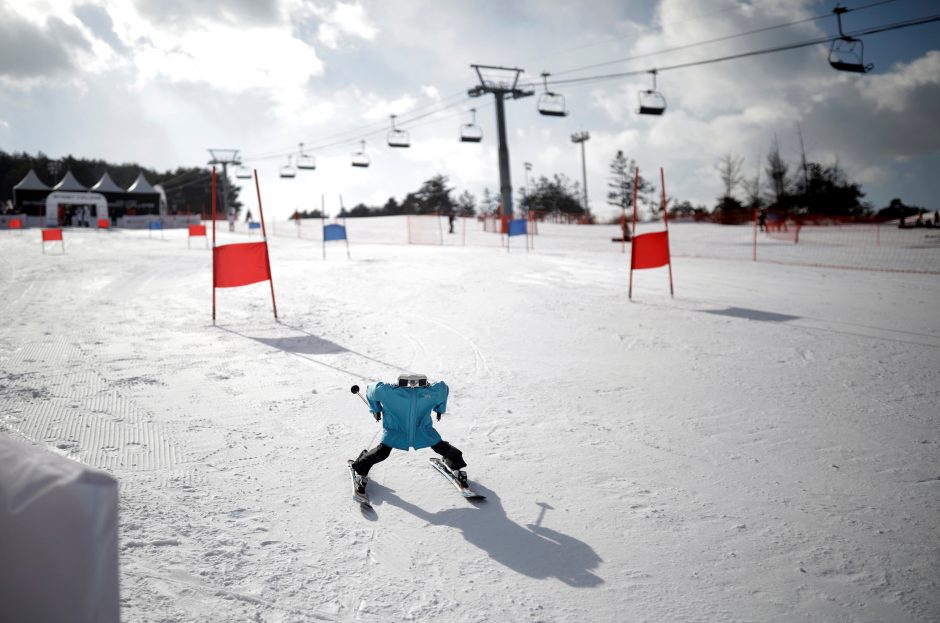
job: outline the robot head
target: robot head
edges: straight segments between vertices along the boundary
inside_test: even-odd
[[[398,387],[423,387],[427,386],[427,379],[426,375],[418,374],[403,374],[398,377]]]

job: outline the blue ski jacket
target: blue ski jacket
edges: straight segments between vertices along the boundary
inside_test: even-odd
[[[403,450],[425,448],[439,443],[442,439],[440,435],[433,427],[431,414],[432,410],[444,414],[449,392],[448,385],[441,381],[424,387],[415,387],[407,388],[381,382],[371,384],[367,387],[366,396],[372,414],[382,412],[383,432],[381,443],[390,447]]]

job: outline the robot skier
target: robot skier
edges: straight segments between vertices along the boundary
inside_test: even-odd
[[[356,500],[365,505],[370,505],[366,490],[370,468],[388,458],[393,449],[403,450],[429,448],[441,456],[443,460],[433,457],[428,459],[438,471],[452,482],[465,497],[475,499],[483,498],[470,489],[464,469],[466,465],[460,450],[443,439],[433,426],[431,415],[433,410],[438,422],[446,410],[449,387],[442,381],[429,384],[425,375],[415,374],[402,374],[395,385],[378,381],[367,386],[364,401],[375,419],[382,422],[383,433],[379,444],[370,450],[362,450],[357,459],[348,461]],[[354,385],[350,390],[361,397],[358,386]]]

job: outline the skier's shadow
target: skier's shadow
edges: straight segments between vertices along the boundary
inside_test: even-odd
[[[392,490],[373,481],[370,485],[370,494],[374,503],[386,503],[399,508],[431,524],[449,526],[460,530],[468,542],[486,552],[491,558],[518,573],[537,579],[556,578],[570,586],[581,588],[592,588],[603,584],[604,580],[592,572],[602,561],[592,548],[584,542],[541,525],[547,509],[552,509],[548,504],[538,503],[542,508],[536,523],[522,526],[508,518],[497,495],[492,491],[474,482],[474,489],[488,498],[476,507],[455,508],[432,513],[402,499]]]

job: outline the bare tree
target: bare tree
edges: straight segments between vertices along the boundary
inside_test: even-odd
[[[744,160],[743,157],[738,157],[731,154],[726,154],[720,160],[716,168],[718,169],[724,189],[723,197],[733,197],[735,189],[742,183],[743,179],[742,173]]]

